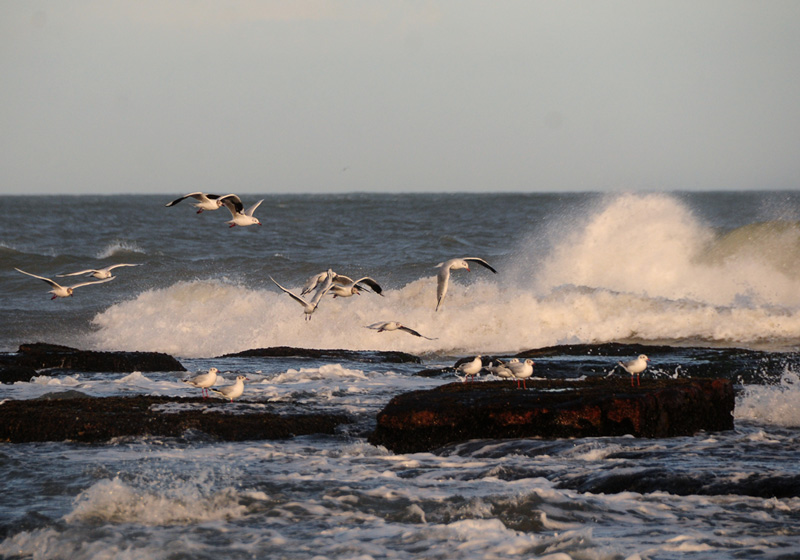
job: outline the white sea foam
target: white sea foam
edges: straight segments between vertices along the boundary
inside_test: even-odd
[[[749,385],[737,399],[734,412],[736,420],[749,420],[756,421],[762,424],[772,424],[787,427],[800,427],[800,378],[796,373],[787,371],[782,377],[778,385]]]
[[[135,253],[144,254],[145,252],[135,241],[117,240],[104,247],[96,256],[97,259],[105,259],[114,256],[127,253]]]
[[[800,256],[800,228],[793,224],[775,222],[751,228],[758,241],[736,230],[721,237],[673,197],[665,195],[626,195],[615,198],[577,223],[565,220],[552,230],[551,250],[542,256],[541,243],[533,239],[519,247],[495,276],[486,270],[454,272],[442,309],[436,313],[436,280],[433,273],[396,288],[387,287],[382,298],[369,293],[355,298],[324,299],[310,321],[304,321],[301,306],[268,284],[248,286],[208,280],[176,283],[168,287],[142,293],[131,300],[113,305],[95,317],[92,345],[101,349],[155,350],[185,357],[211,356],[253,348],[283,345],[322,348],[377,349],[450,354],[515,351],[556,344],[629,340],[693,340],[745,345],[768,341],[791,341],[800,330],[800,297],[794,267],[784,262]],[[399,331],[379,333],[362,328],[379,320],[397,320],[436,340],[428,341]]]

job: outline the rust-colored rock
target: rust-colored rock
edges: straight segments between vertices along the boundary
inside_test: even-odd
[[[482,438],[559,437],[584,437],[632,435],[638,437],[668,437],[690,435],[702,430],[719,431],[733,428],[734,393],[732,383],[724,379],[642,380],[641,387],[631,387],[629,379],[617,377],[596,377],[583,380],[529,380],[529,390],[518,390],[513,382],[453,383],[431,390],[410,392],[393,398],[378,416],[376,429],[370,437],[370,443],[385,446],[396,453],[430,451],[447,444]]]

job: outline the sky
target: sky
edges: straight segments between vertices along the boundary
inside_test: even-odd
[[[503,0],[499,1],[349,0],[169,0],[0,0],[0,192],[7,194],[235,193],[406,192],[432,191],[499,192],[730,190],[795,189],[800,188],[800,1],[703,1]]]

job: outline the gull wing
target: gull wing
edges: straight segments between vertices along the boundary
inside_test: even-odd
[[[99,270],[93,269],[87,269],[86,270],[78,271],[78,272],[63,274],[59,274],[55,276],[59,277],[64,277],[75,276],[92,273],[99,272]]]
[[[233,194],[229,194],[219,198],[222,202],[228,209],[235,218],[236,213],[242,213],[243,209],[243,205],[240,199],[237,195]]]
[[[480,258],[470,257],[472,258],[464,258],[463,260],[470,262],[474,262],[480,264],[485,267],[492,271],[492,272],[496,274],[497,272],[489,263],[484,260]]]
[[[116,268],[121,267],[128,267],[139,266],[139,264],[138,264],[119,263],[121,264],[118,264],[112,265],[106,268],[106,270],[110,271]]]
[[[364,277],[352,283],[358,286],[360,284],[364,284],[371,288],[376,294],[382,295],[382,289],[380,285],[373,279],[369,277]]]
[[[296,301],[305,307],[310,307],[311,305],[305,300],[301,297],[295,294],[286,288],[281,285],[270,276],[270,280],[281,290],[289,295]]]
[[[55,288],[61,288],[61,286],[53,280],[30,273],[17,268],[14,269],[19,272],[27,275],[41,280],[49,284]]]
[[[115,279],[113,276],[108,278],[94,281],[80,283],[68,287],[75,289],[84,286],[103,283],[111,281]]]
[[[250,217],[252,217],[255,211],[263,201],[263,200],[264,199],[260,200],[252,206],[247,209],[244,213],[246,215]]]
[[[432,338],[430,338],[423,335],[412,329],[405,326],[400,326],[399,329],[415,336],[423,338],[430,340],[435,340]]]
[[[218,198],[218,195],[206,194],[202,192],[194,192],[185,195],[166,204],[165,207],[170,207],[175,205],[187,198],[191,197],[201,201],[205,198]]]

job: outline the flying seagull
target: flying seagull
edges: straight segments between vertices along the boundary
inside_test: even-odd
[[[307,301],[281,285],[270,276],[270,280],[280,289],[286,293],[303,306],[306,320],[310,320],[312,315],[316,310],[321,299],[331,288],[333,281],[332,279],[334,274],[330,269],[326,274],[326,281],[319,287],[310,301]]]
[[[219,209],[222,205],[219,195],[200,192],[194,192],[185,195],[166,204],[165,207],[171,207],[190,197],[195,199],[199,202],[192,205],[198,209],[196,214],[199,214],[206,210],[212,211]]]
[[[232,227],[237,226],[261,225],[261,222],[253,216],[254,212],[263,201],[263,199],[259,201],[245,211],[240,198],[234,194],[230,194],[220,198],[221,203],[225,205],[231,213],[232,219],[226,222]]]
[[[469,257],[467,258],[457,258],[446,261],[437,265],[438,270],[437,277],[437,303],[436,310],[437,312],[447,291],[448,287],[451,270],[465,269],[470,272],[469,263],[473,262],[480,264],[496,274],[498,272],[487,262],[481,258]]]
[[[15,268],[18,272],[40,279],[51,285],[54,288],[48,292],[53,294],[52,300],[61,297],[72,297],[74,289],[84,286],[103,283],[113,280],[115,278],[112,277],[96,281],[85,282],[66,287],[60,285],[56,282],[48,278],[43,277]]]
[[[389,321],[387,322],[380,322],[369,325],[365,327],[370,329],[377,330],[377,332],[391,331],[400,330],[416,336],[430,340],[436,340],[433,338],[429,338],[410,328],[403,325],[396,321]]]
[[[113,278],[111,271],[116,268],[121,267],[140,266],[137,264],[132,264],[122,263],[99,269],[88,269],[72,273],[57,275],[57,277],[63,277],[76,276],[85,274],[101,279]]]

